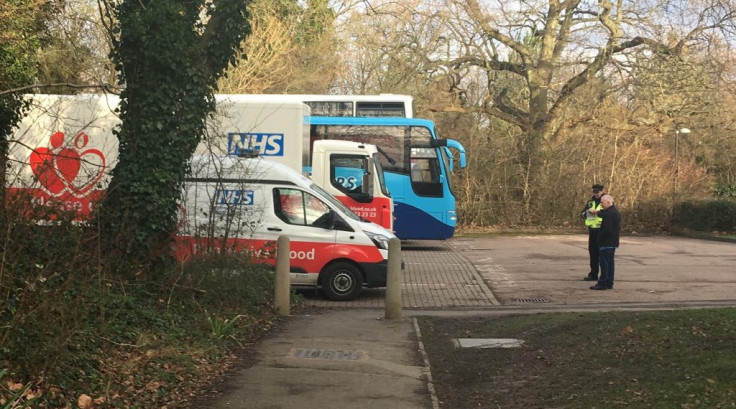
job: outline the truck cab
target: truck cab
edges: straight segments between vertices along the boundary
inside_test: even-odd
[[[312,165],[309,170],[311,178],[314,182],[339,200],[359,216],[367,220],[375,223],[389,230],[393,230],[393,201],[387,188],[381,163],[378,158],[379,154],[375,146],[351,141],[325,140],[314,141],[312,148]]]

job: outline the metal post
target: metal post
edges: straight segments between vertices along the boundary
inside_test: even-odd
[[[275,278],[274,301],[276,312],[279,316],[286,316],[290,315],[290,278],[289,274],[290,270],[290,242],[288,236],[279,236],[277,243],[276,274]]]
[[[673,206],[672,215],[674,219],[675,214],[675,210],[679,203],[678,183],[679,171],[679,137],[680,133],[684,134],[688,134],[691,132],[689,128],[676,128],[675,154],[675,166],[674,179],[673,196],[674,194],[673,202]]]
[[[401,317],[402,311],[401,286],[402,279],[401,264],[401,241],[397,238],[393,238],[389,240],[388,251],[388,266],[386,292],[385,309],[385,319],[397,319]]]
[[[674,183],[674,191],[673,191],[675,199],[675,205],[677,202],[678,180],[679,172],[679,137],[680,131],[678,128],[676,131],[675,158],[675,162]]]

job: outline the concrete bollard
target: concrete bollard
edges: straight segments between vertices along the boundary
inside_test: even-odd
[[[386,289],[385,314],[385,319],[396,319],[401,318],[402,310],[401,287],[402,280],[401,263],[401,241],[397,238],[393,238],[389,240],[388,253],[388,272]]]
[[[274,301],[276,313],[281,316],[286,316],[290,315],[290,256],[290,242],[288,236],[279,236],[277,244],[276,270],[274,296]]]

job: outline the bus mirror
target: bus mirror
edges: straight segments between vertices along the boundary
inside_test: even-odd
[[[457,141],[450,139],[433,139],[430,143],[432,147],[441,147],[452,148],[457,150],[459,154],[460,164],[460,168],[466,168],[466,159],[465,150],[463,146]],[[446,152],[451,159],[453,155],[446,151]],[[452,166],[450,170],[452,172]]]
[[[460,164],[460,168],[466,168],[467,164],[466,163],[466,155],[464,147],[459,142],[454,140],[448,139],[449,140],[445,140],[446,144],[447,147],[456,149],[457,150],[459,154]]]
[[[449,164],[449,171],[452,172],[454,171],[454,158],[449,148],[445,147],[444,146],[445,155],[447,156]]]

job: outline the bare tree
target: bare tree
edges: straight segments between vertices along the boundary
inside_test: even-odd
[[[230,67],[226,76],[219,80],[218,85],[220,91],[226,93],[322,93],[327,92],[341,64],[335,57],[335,40],[333,26],[334,14],[324,1],[313,1],[304,8],[292,0],[277,1],[269,0],[260,0],[255,2],[251,8],[250,23],[254,34],[246,38],[243,42],[238,64]]]
[[[48,24],[47,44],[38,51],[38,72],[37,84],[41,85],[43,93],[74,93],[83,90],[85,86],[112,90],[116,88],[116,74],[114,66],[109,57],[112,46],[112,39],[103,23],[100,9],[94,0],[66,0],[60,4],[57,13],[52,15]],[[52,87],[42,87],[50,84],[58,84]]]
[[[628,169],[621,160],[625,145],[644,138],[644,148],[664,149],[661,154],[648,157],[660,161],[658,170],[668,166],[670,134],[704,108],[703,101],[712,100],[723,84],[714,81],[715,62],[730,54],[728,44],[734,33],[733,2],[715,0],[647,2],[635,1],[536,1],[444,0],[409,2],[370,0],[354,12],[353,37],[366,46],[353,46],[354,76],[343,76],[344,84],[358,92],[405,90],[417,96],[419,114],[437,119],[440,129],[471,145],[469,173],[477,171],[485,177],[495,174],[493,191],[473,193],[475,198],[488,192],[489,200],[500,199],[510,208],[530,209],[535,200],[554,198],[554,190],[575,184],[581,188],[592,177],[609,179]],[[590,164],[585,175],[568,167],[563,175],[559,170],[568,159],[578,167],[586,162],[584,151],[576,149],[579,158],[569,158],[570,142],[586,137],[596,142],[594,150],[616,156],[619,166],[604,156]],[[356,26],[378,38],[374,43],[359,35]],[[479,184],[477,176],[460,180],[468,186]],[[479,150],[485,154],[481,161],[472,157]],[[497,169],[474,167],[482,162]],[[489,154],[496,154],[494,163],[488,163]],[[577,181],[562,176],[575,174]]]

